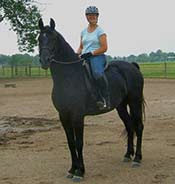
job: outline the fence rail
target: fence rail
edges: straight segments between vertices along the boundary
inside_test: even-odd
[[[143,63],[139,65],[142,73],[143,73],[144,77],[153,78],[175,78],[175,62],[162,62],[160,63]]]
[[[50,77],[50,71],[48,70],[43,70],[40,66],[24,65],[16,65],[14,66],[0,66],[0,78],[15,78],[34,77]],[[144,77],[151,78],[175,78],[175,62],[162,62],[160,63],[143,63],[139,64],[141,72],[142,72]]]
[[[41,67],[41,66],[22,65],[16,65],[14,66],[0,66],[0,78],[16,78],[33,77],[46,77],[50,76],[50,71],[48,70],[43,70]]]

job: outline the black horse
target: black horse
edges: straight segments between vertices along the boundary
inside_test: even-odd
[[[98,108],[95,101],[87,87],[85,79],[85,71],[82,60],[77,55],[71,47],[65,40],[62,35],[55,30],[55,23],[53,19],[50,19],[50,25],[44,26],[42,19],[40,19],[39,22],[40,33],[39,38],[39,53],[41,65],[45,69],[50,68],[53,81],[52,100],[55,107],[59,113],[60,120],[65,131],[71,155],[72,163],[68,177],[72,177],[74,181],[78,181],[83,178],[85,171],[83,156],[83,143],[84,121],[84,117],[87,115],[94,115],[104,113],[108,111],[103,111]],[[143,122],[142,117],[144,108],[143,87],[143,78],[138,65],[122,61],[112,61],[105,72],[109,82],[109,86],[111,103],[111,110],[116,109],[127,130],[127,150],[124,156],[124,161],[130,161],[133,155],[133,165],[140,165],[142,157],[141,149],[142,145]],[[136,147],[136,151],[134,151],[134,145],[133,141],[135,132],[137,137]],[[127,106],[130,108],[128,113]]]

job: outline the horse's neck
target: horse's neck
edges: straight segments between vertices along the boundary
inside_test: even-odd
[[[81,81],[85,78],[83,78],[84,72],[83,67],[81,62],[77,63],[71,64],[64,64],[52,63],[50,67],[51,74],[53,81],[54,87],[59,88],[61,90],[65,88],[66,86],[70,86],[75,84],[75,86]]]
[[[72,64],[71,62],[77,61],[79,60],[79,58],[70,45],[65,40],[61,35],[57,46],[57,51],[55,57],[56,60],[62,62],[63,62],[63,63],[59,63],[53,62],[50,67],[51,72],[54,83],[57,83],[57,85],[60,85],[60,83],[66,83],[71,81],[72,79],[77,77],[77,75],[83,75],[82,72],[82,64],[80,63],[76,63]],[[64,64],[64,61],[66,63]],[[69,63],[70,61],[70,64],[67,63]]]
[[[67,62],[71,62],[77,60],[78,60],[78,55],[74,52],[73,48],[69,45],[69,42],[68,44],[62,36],[61,42],[59,44],[58,42],[58,47],[57,47],[58,49],[56,53],[57,53],[56,55],[56,59],[60,60],[58,61]]]

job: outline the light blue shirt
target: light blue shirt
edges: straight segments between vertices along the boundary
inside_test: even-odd
[[[95,51],[96,49],[100,48],[100,41],[99,39],[101,35],[105,34],[105,33],[99,26],[92,32],[88,32],[88,31],[86,27],[81,33],[82,42],[83,46],[82,54]]]

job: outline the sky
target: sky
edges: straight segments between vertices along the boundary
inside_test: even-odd
[[[128,56],[132,54],[137,55],[144,53],[156,52],[159,49],[165,52],[175,52],[175,9],[174,11],[175,4],[175,0],[100,0],[37,0],[39,3],[39,7],[43,16],[42,17],[45,24],[49,24],[50,17],[54,19],[56,24],[56,30],[61,33],[74,50],[76,51],[79,45],[80,39],[80,33],[88,24],[84,14],[86,7],[91,5],[99,7],[99,18],[98,25],[107,33],[108,49],[107,54],[113,56]],[[3,21],[0,25],[0,54],[12,55],[13,54],[19,53],[16,35],[14,32],[9,30],[9,25]],[[38,54],[38,49],[36,48],[34,54]]]

